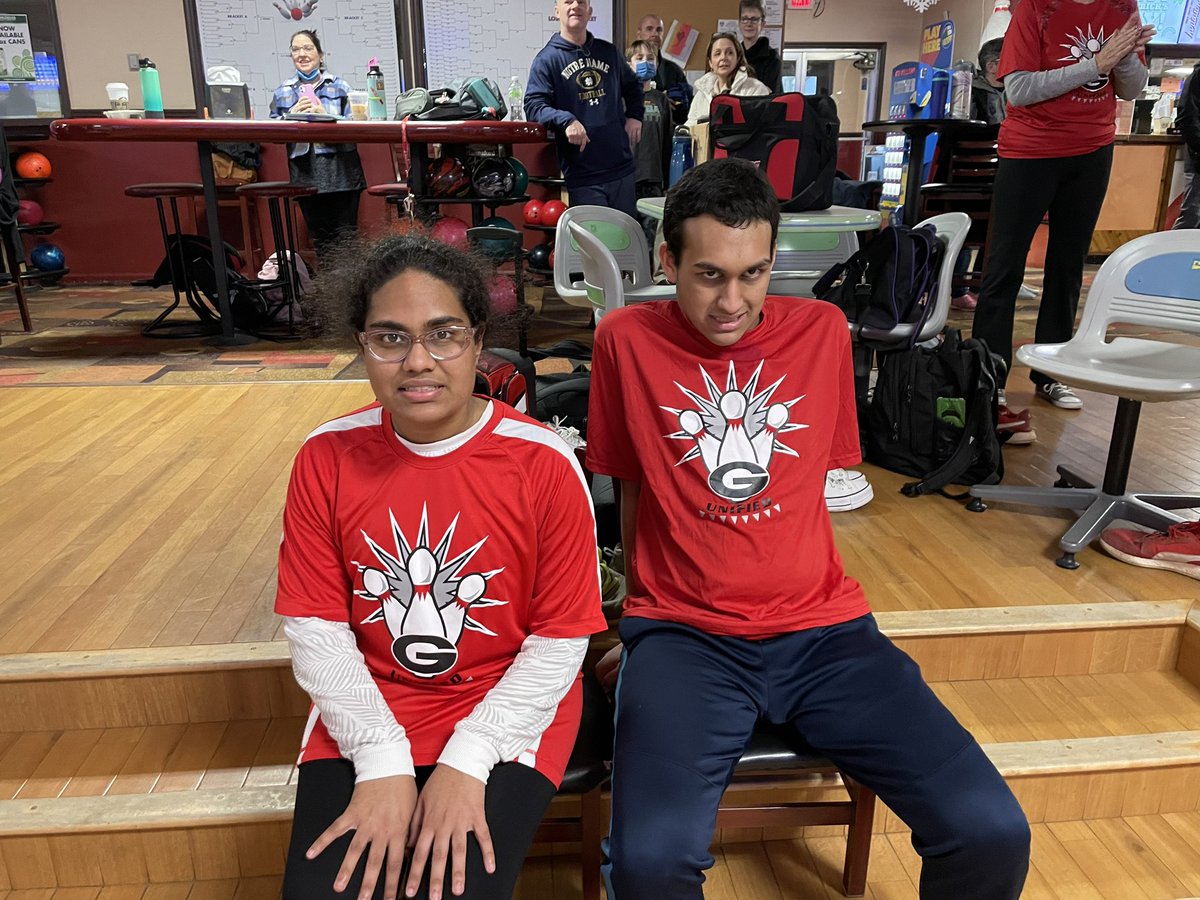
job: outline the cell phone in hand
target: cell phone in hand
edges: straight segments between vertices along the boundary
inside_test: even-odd
[[[312,85],[305,84],[301,88],[300,92],[302,97],[306,98],[317,108],[316,111],[322,110],[322,104]]]

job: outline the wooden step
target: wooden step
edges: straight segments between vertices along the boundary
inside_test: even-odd
[[[286,642],[268,642],[100,651],[32,653],[0,656],[0,733],[272,718],[305,715],[310,703],[292,679]],[[1186,632],[1191,600],[1043,605],[972,609],[881,612],[876,617],[882,630],[919,663],[929,681],[1153,671],[1173,668]],[[1196,680],[1200,682],[1200,622],[1193,622],[1196,663]]]

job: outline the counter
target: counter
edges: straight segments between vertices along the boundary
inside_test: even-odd
[[[1178,135],[1118,134],[1114,146],[1113,165],[1107,192],[1092,239],[1089,253],[1096,255],[1107,255],[1125,243],[1137,237],[1167,228],[1169,209],[1182,190],[1182,138]]]

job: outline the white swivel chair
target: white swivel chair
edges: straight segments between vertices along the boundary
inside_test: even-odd
[[[1068,384],[1119,397],[1102,487],[1095,487],[1061,465],[1055,487],[974,486],[970,492],[981,499],[1074,510],[1081,515],[1058,543],[1064,554],[1055,562],[1062,568],[1077,569],[1076,555],[1118,518],[1159,531],[1186,520],[1169,510],[1200,508],[1200,492],[1191,495],[1126,491],[1141,403],[1200,398],[1200,348],[1156,338],[1164,331],[1200,335],[1200,235],[1194,231],[1171,231],[1143,236],[1120,247],[1102,265],[1087,296],[1082,321],[1076,334],[1066,343],[1025,345],[1017,350],[1017,360]],[[1107,338],[1109,327],[1117,322],[1150,329],[1145,336]]]
[[[571,226],[584,229],[600,240],[614,258],[622,275],[623,292],[628,301],[672,298],[677,291],[673,285],[653,284],[648,246],[640,223],[624,213],[606,207],[582,205],[568,208],[556,225],[555,258],[553,270],[555,292],[567,303],[578,306],[589,306],[588,293],[583,282],[583,261],[577,234]]]
[[[592,232],[578,223],[568,223],[567,235],[574,240],[579,251],[580,266],[582,270],[578,283],[584,291],[588,303],[596,307],[596,322],[605,314],[625,305],[625,282],[618,262],[604,242]]]

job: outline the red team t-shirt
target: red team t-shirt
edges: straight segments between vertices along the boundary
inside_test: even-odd
[[[811,300],[768,296],[760,324],[732,347],[720,348],[700,336],[674,301],[642,303],[610,313],[597,330],[593,358],[587,455],[590,470],[642,483],[636,526],[636,577],[630,585],[624,614],[683,623],[711,633],[757,639],[851,620],[870,612],[860,585],[844,574],[824,499],[825,472],[860,462],[849,335],[844,315],[832,304]]]
[[[316,617],[350,624],[370,672],[411,743],[414,765],[434,765],[458,721],[468,716],[509,667],[527,635],[571,639],[603,630],[593,517],[588,490],[572,452],[550,429],[497,402],[487,425],[465,445],[445,455],[427,459],[411,452],[396,438],[388,415],[377,404],[327,423],[308,437],[296,457],[285,509],[275,612],[290,617]],[[518,758],[558,785],[573,746],[581,711],[581,686],[577,680],[542,737]],[[340,757],[339,750],[315,711],[301,751],[301,761]]]
[[[1005,35],[998,73],[1002,79],[1014,71],[1038,72],[1074,65],[1082,58],[1091,58],[1129,19],[1133,6],[1123,10],[1109,0],[1101,0],[1085,5],[1068,0],[1022,0]],[[1001,156],[1015,158],[1052,158],[1088,154],[1112,143],[1115,137],[1116,97],[1109,75],[1102,75],[1096,80],[1050,100],[1026,106],[1007,105],[1007,115],[1000,128],[998,145]]]

